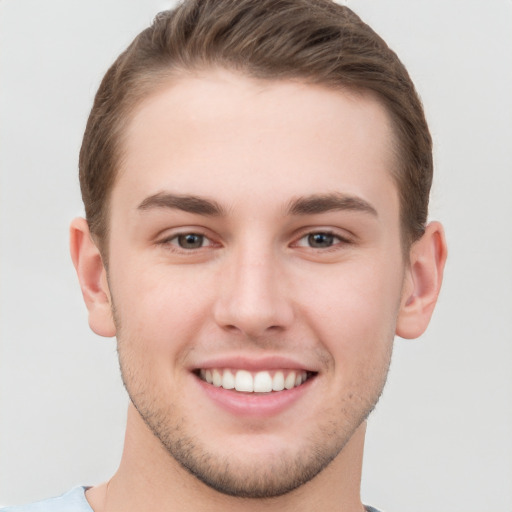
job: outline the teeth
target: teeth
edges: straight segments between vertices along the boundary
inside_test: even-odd
[[[305,372],[300,372],[302,373],[298,373],[295,380],[295,386],[299,386],[302,383],[307,379],[307,373]]]
[[[225,389],[234,389],[235,387],[235,378],[232,373],[231,371],[226,369],[223,373],[223,377],[222,386]]]
[[[273,386],[272,378],[267,371],[257,372],[254,378],[254,392],[268,392],[272,391],[272,384]]]
[[[217,387],[221,387],[228,390],[234,389],[241,392],[247,392],[268,393],[273,391],[277,392],[285,389],[289,390],[301,385],[308,379],[308,374],[306,371],[280,370],[274,372],[273,377],[269,371],[261,371],[253,373],[245,370],[213,369],[201,369],[199,373],[201,379]]]
[[[284,375],[282,371],[277,371],[274,376],[272,382],[272,390],[275,391],[281,391],[284,389],[285,383]]]
[[[254,392],[254,387],[253,378],[250,372],[244,370],[240,370],[236,372],[235,381],[235,388],[237,391],[248,392]]]
[[[212,375],[213,385],[217,387],[221,387],[222,385],[223,378],[220,372],[216,369],[214,369],[212,373]]]
[[[287,390],[291,389],[296,386],[295,385],[296,379],[296,375],[294,371],[292,371],[286,377],[284,385]]]

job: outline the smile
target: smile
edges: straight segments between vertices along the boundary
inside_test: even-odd
[[[216,387],[221,387],[227,390],[233,390],[248,393],[266,393],[283,391],[292,389],[301,385],[315,374],[302,370],[279,370],[251,372],[246,370],[220,369],[200,369],[197,373],[202,380]]]

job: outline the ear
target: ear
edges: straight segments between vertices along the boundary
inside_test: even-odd
[[[107,337],[115,336],[116,330],[113,318],[110,291],[108,285],[106,271],[99,251],[91,236],[87,221],[81,217],[72,221],[70,228],[70,247],[71,257],[78,277],[82,292],[89,314],[89,325],[96,334]]]
[[[396,333],[399,337],[411,339],[419,337],[427,328],[440,292],[444,268],[447,256],[447,247],[443,229],[441,224],[437,222],[432,222],[427,227],[422,237],[411,246],[409,265],[406,271],[400,308],[397,322]]]

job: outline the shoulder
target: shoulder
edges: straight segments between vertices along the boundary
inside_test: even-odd
[[[60,496],[33,503],[32,504],[0,508],[0,512],[93,512],[85,496],[86,487],[77,487]]]

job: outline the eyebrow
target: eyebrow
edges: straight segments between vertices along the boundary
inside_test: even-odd
[[[337,193],[331,193],[329,194],[321,194],[305,197],[301,197],[291,201],[288,206],[288,213],[292,215],[307,215],[318,214],[340,210],[361,212],[370,214],[377,217],[378,215],[377,211],[371,204],[359,197]]]
[[[195,214],[209,216],[224,216],[226,211],[216,201],[192,195],[181,195],[165,192],[160,192],[144,199],[139,205],[137,209],[143,211],[166,208],[169,209],[176,209]]]
[[[378,216],[376,209],[368,202],[358,197],[337,193],[320,194],[294,199],[288,205],[287,211],[288,215],[310,215],[342,210],[357,211],[370,214],[374,216]],[[209,216],[225,216],[225,209],[216,201],[193,195],[180,195],[167,192],[161,192],[145,198],[139,205],[138,210],[144,211],[163,208],[178,209],[190,213]]]

